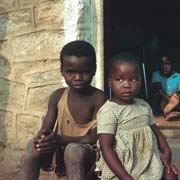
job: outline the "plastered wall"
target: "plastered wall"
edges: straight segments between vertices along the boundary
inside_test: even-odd
[[[94,25],[100,23],[96,17],[96,9],[90,0],[0,0],[0,173],[14,173],[21,167],[23,154],[27,141],[36,133],[40,126],[47,109],[47,104],[50,94],[56,89],[65,86],[64,81],[59,71],[59,52],[63,45],[72,40],[77,39],[83,39],[92,43],[95,47],[100,42],[97,38],[97,30]],[[96,79],[95,77],[96,84],[101,83],[97,80],[101,78],[102,73],[98,73],[101,75]],[[97,51],[102,52],[100,45],[98,45]],[[101,63],[98,68],[103,68]]]

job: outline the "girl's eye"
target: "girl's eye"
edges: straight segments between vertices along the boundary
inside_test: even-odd
[[[123,82],[123,79],[121,78],[117,78],[116,81]]]
[[[133,82],[137,82],[138,80],[137,76],[136,78],[135,76],[134,79],[133,77],[131,81]]]

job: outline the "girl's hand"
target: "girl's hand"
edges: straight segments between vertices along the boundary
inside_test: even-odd
[[[177,175],[178,173],[176,166],[172,164],[168,164],[168,163],[164,161],[165,162],[162,162],[165,168],[167,168],[167,173],[170,174],[172,172]]]
[[[163,164],[164,166],[164,162],[166,164],[170,164],[171,162],[171,152],[167,151],[166,150],[163,154],[162,152],[160,159],[161,157],[161,161]]]

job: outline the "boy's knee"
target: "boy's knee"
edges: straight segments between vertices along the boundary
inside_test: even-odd
[[[65,161],[71,159],[69,160],[76,161],[81,161],[79,160],[83,159],[84,155],[86,154],[87,148],[85,148],[85,146],[81,144],[77,143],[71,143],[67,145],[65,149],[64,156]]]
[[[38,159],[40,156],[39,152],[35,149],[33,140],[31,139],[27,144],[25,151],[25,159]]]

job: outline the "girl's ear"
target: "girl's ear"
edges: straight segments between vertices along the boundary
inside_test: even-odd
[[[108,77],[108,85],[110,89],[112,85],[111,86],[112,81],[111,77]]]

